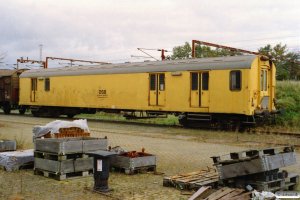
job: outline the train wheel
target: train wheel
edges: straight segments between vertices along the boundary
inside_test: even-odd
[[[24,115],[26,111],[26,107],[24,106],[20,106],[19,109],[19,114]]]
[[[35,117],[40,117],[40,113],[37,111],[35,111],[31,110],[32,115]]]
[[[67,114],[68,119],[69,118],[72,118],[76,115],[74,114]]]
[[[9,103],[5,103],[3,106],[3,110],[5,114],[10,114],[11,110],[11,107]]]
[[[179,115],[178,118],[179,124],[180,124],[184,127],[189,127],[189,121],[187,119],[186,115]]]

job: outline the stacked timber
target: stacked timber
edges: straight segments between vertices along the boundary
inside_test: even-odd
[[[208,186],[203,186],[205,187],[202,187],[189,198],[188,200],[204,199],[207,200],[248,200],[252,199],[251,197],[251,193],[253,193],[242,189],[234,188],[223,187],[219,189],[214,189]]]
[[[71,137],[67,137],[47,138],[39,138],[35,139],[34,146],[34,168],[35,174],[60,180],[76,177],[80,177],[87,176],[91,174],[93,169],[93,158],[88,156],[86,153],[90,151],[103,150],[107,150],[107,138],[78,137]]]
[[[256,189],[260,191],[267,191],[274,192],[280,190],[294,190],[299,181],[299,175],[293,173],[289,173],[281,168],[295,164],[296,164],[296,154],[293,147],[289,146],[284,146],[286,147],[270,148],[258,150],[250,150],[238,152],[233,152],[228,155],[221,157],[220,156],[212,157],[214,164],[217,168],[220,178],[224,185],[234,187],[244,188],[249,185]]]
[[[211,168],[207,168],[209,169],[205,169],[193,172],[180,174],[163,178],[163,186],[168,187],[174,187],[178,189],[185,190],[193,190],[198,189],[204,186],[212,186],[214,189],[218,184],[219,178],[218,174],[215,169]]]

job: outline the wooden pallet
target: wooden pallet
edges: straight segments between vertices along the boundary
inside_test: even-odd
[[[118,171],[124,173],[128,175],[131,175],[139,173],[156,172],[156,165],[153,165],[149,166],[137,167],[133,169],[126,168],[112,167],[110,168],[114,171]]]
[[[92,170],[87,171],[75,172],[63,174],[59,173],[52,172],[44,170],[38,169],[34,169],[34,174],[36,175],[40,175],[45,177],[50,178],[57,180],[64,180],[69,179],[80,178],[84,177],[91,176],[93,172]]]
[[[185,189],[189,190],[193,189],[197,189],[203,186],[211,186],[215,187],[217,184],[219,180],[219,178],[218,174],[215,169],[209,169],[205,170],[201,170],[194,172],[183,174],[181,174],[169,177],[164,177],[163,182],[163,186],[168,187],[174,187],[181,190]]]
[[[215,190],[205,187],[203,187],[201,188],[188,199],[191,200],[199,199],[210,200],[247,200],[251,199],[251,196],[250,196],[252,192],[248,192],[242,189],[224,187],[217,190]]]

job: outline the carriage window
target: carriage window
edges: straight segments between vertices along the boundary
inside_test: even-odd
[[[164,91],[165,89],[165,75],[163,74],[159,74],[159,89],[160,91]]]
[[[260,81],[261,91],[267,91],[267,70],[261,70]]]
[[[239,90],[241,90],[241,71],[231,71],[230,74],[230,90],[234,91]]]
[[[45,88],[44,86],[45,91],[50,91],[50,80],[51,79],[47,78],[45,80]]]
[[[36,78],[32,78],[31,81],[31,91],[37,91],[37,79]]]
[[[192,75],[191,80],[191,89],[194,90],[198,90],[198,73],[191,73],[191,77]]]
[[[202,90],[208,90],[209,86],[209,73],[208,72],[204,72],[203,74],[202,72]]]
[[[156,75],[154,74],[150,74],[150,90],[156,90]]]
[[[267,70],[265,70],[264,73],[264,91],[267,91]]]

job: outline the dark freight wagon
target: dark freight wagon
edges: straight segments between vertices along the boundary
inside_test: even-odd
[[[12,109],[19,109],[20,114],[24,114],[26,109],[23,107],[19,107],[18,103],[19,101],[19,76],[24,70],[25,69],[20,70],[16,70],[2,69],[4,70],[0,70],[0,105],[3,110],[5,114],[9,114]]]

